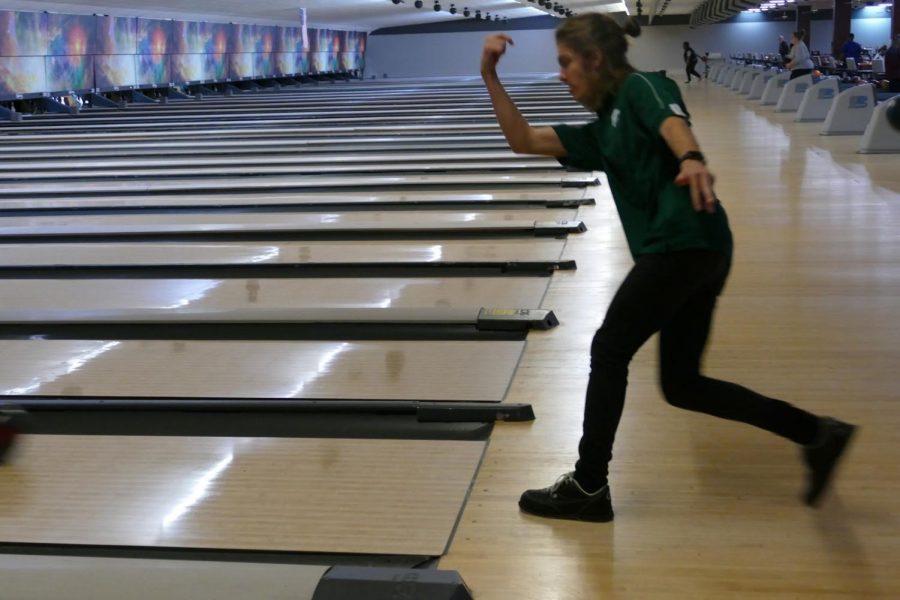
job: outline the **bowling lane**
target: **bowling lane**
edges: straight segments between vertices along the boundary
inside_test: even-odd
[[[443,191],[460,186],[472,187],[541,186],[584,187],[597,185],[598,181],[593,173],[572,173],[554,169],[526,171],[511,173],[470,174],[454,173],[410,175],[372,175],[348,177],[320,176],[273,176],[194,178],[156,178],[82,182],[17,182],[0,185],[0,199],[36,196],[62,196],[66,197],[117,194],[216,192],[233,193],[239,191],[310,191],[361,190],[369,192],[382,189],[437,188]]]
[[[327,172],[328,166],[347,165],[376,165],[399,164],[405,168],[414,169],[426,162],[432,164],[434,169],[453,168],[452,163],[484,163],[483,168],[516,168],[516,163],[557,166],[559,162],[551,158],[528,158],[527,160],[507,149],[495,151],[440,152],[424,151],[413,154],[402,152],[359,152],[340,154],[318,154],[305,156],[294,153],[253,157],[248,156],[203,158],[191,157],[165,158],[124,158],[52,160],[31,160],[21,163],[6,161],[0,164],[0,173],[14,175],[18,173],[42,172],[46,178],[52,172],[78,171],[74,176],[85,176],[87,172],[100,172],[107,170],[114,174],[128,175],[141,170],[155,169],[162,173],[164,169],[198,169],[202,167],[231,167],[233,171],[238,167],[281,165],[293,168],[295,172],[301,172],[300,167],[314,165],[318,172]]]
[[[338,309],[353,308],[390,309],[484,307],[506,307],[539,308],[549,283],[549,278],[422,278],[372,278],[248,279],[214,280],[179,279],[43,280],[38,279],[0,280],[0,295],[3,299],[1,312],[7,315],[22,311],[95,311],[144,309],[167,310],[235,311],[242,309],[266,309],[273,310],[327,307]]]
[[[499,172],[562,171],[557,161],[548,158],[514,157],[481,161],[439,162],[411,160],[398,162],[373,160],[368,162],[340,161],[296,164],[296,158],[286,162],[262,160],[198,161],[192,165],[190,160],[185,160],[180,166],[172,166],[171,162],[158,161],[158,166],[145,167],[142,163],[111,168],[71,169],[57,162],[37,170],[16,170],[8,172],[0,172],[0,181],[9,182],[33,181],[42,182],[69,180],[81,182],[103,180],[110,178],[189,177],[234,177],[283,175],[316,176],[439,173],[458,172],[481,173],[493,171]]]
[[[205,597],[220,600],[311,600],[319,581],[329,567],[292,564],[275,564],[189,560],[173,560],[0,554],[0,579],[9,598],[52,600],[87,598],[94,600],[120,600],[124,597],[134,600],[194,600]]]
[[[428,208],[446,206],[476,207],[480,210],[490,210],[504,205],[555,206],[589,204],[595,201],[596,190],[562,188],[549,185],[544,188],[534,187],[517,190],[498,188],[481,188],[476,192],[459,192],[408,190],[402,193],[329,192],[313,193],[294,192],[244,193],[145,195],[78,197],[70,199],[53,197],[5,198],[0,199],[0,211],[76,210],[133,211],[164,210],[195,211],[200,208],[209,211],[234,209],[299,210],[321,209],[332,210],[345,207],[377,209],[383,207],[419,207]]]
[[[536,238],[525,240],[440,240],[346,240],[338,242],[316,240],[300,242],[210,243],[138,243],[24,244],[0,244],[0,266],[21,268],[36,267],[140,266],[161,265],[169,266],[190,265],[314,265],[358,264],[376,266],[380,264],[417,264],[537,262],[553,263],[560,260],[566,241],[553,238]]]
[[[471,342],[437,341],[322,342],[192,341],[40,340],[0,341],[0,369],[1,395],[10,397],[137,398],[281,399],[370,401],[368,400],[502,402],[525,345],[522,341],[479,341]]]
[[[246,227],[256,230],[294,228],[324,228],[332,226],[361,227],[387,224],[403,226],[409,223],[426,222],[449,227],[468,224],[518,222],[573,221],[577,215],[577,209],[560,208],[556,209],[512,208],[493,210],[379,210],[375,210],[273,213],[269,212],[126,214],[109,215],[75,214],[0,217],[0,234],[33,232],[62,233],[117,231],[152,231],[156,225],[181,230],[205,230],[219,226]]]
[[[345,439],[99,436],[38,435],[23,437],[16,464],[0,470],[0,540],[17,543],[286,551],[323,553],[438,556],[444,552],[485,448],[485,442]]]

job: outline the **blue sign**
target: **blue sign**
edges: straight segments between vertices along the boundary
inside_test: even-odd
[[[818,99],[822,100],[825,99],[833,99],[835,94],[835,90],[831,88],[823,88],[818,90]]]
[[[853,96],[850,98],[850,102],[849,109],[863,109],[868,107],[868,97],[864,96]]]

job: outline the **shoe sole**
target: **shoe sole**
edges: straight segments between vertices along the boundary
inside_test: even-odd
[[[829,489],[834,478],[839,465],[846,454],[849,447],[856,434],[858,428],[856,425],[846,424],[849,429],[848,434],[844,440],[844,442],[825,476],[823,485],[815,496],[811,498],[805,498],[805,503],[811,507],[818,507]]]
[[[17,429],[7,425],[0,425],[0,465],[11,463],[16,445],[16,441],[19,433]]]
[[[555,514],[554,515],[535,512],[528,509],[520,504],[519,507],[521,512],[533,516],[544,518],[563,520],[567,520],[587,522],[611,522],[614,518],[614,513],[597,517],[572,515],[573,516]]]

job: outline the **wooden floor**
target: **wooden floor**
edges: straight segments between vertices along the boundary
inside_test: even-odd
[[[856,155],[859,137],[819,137],[820,124],[802,124],[714,84],[701,84],[684,91],[698,137],[718,179],[717,190],[727,209],[736,235],[735,265],[719,308],[705,367],[712,376],[735,381],[817,413],[834,415],[861,425],[861,433],[841,469],[835,491],[818,511],[800,503],[804,472],[796,446],[756,429],[674,409],[663,402],[656,381],[656,340],[652,340],[635,358],[611,476],[616,521],[606,524],[550,521],[520,515],[515,502],[525,488],[546,486],[572,467],[579,438],[591,337],[630,261],[614,207],[605,202],[580,210],[589,232],[567,242],[566,257],[578,259],[579,271],[555,275],[544,304],[556,310],[563,324],[548,335],[533,334],[507,401],[533,403],[538,419],[530,424],[500,424],[495,431],[453,544],[439,567],[459,570],[479,600],[586,600],[616,598],[900,598],[900,510],[900,401],[896,374],[900,359],[900,166],[897,155]]]

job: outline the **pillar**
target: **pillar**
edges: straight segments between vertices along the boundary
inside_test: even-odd
[[[833,9],[832,55],[839,56],[842,45],[846,42],[848,37],[851,32],[851,4],[850,0],[834,0]]]

